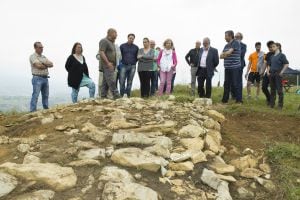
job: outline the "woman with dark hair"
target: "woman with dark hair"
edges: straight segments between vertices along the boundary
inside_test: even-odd
[[[143,41],[144,48],[139,49],[137,58],[138,60],[138,72],[140,80],[140,83],[141,97],[146,98],[150,96],[150,85],[151,79],[153,72],[153,63],[155,54],[154,49],[150,48],[150,42],[148,38],[144,38]]]
[[[89,88],[89,92],[90,98],[94,98],[95,94],[95,85],[94,83],[89,76],[89,73],[85,58],[82,54],[83,51],[82,46],[80,43],[75,43],[72,49],[71,55],[68,58],[66,62],[65,67],[68,72],[68,85],[73,88],[72,89],[71,97],[73,103],[77,103],[78,95],[80,87],[87,87]]]

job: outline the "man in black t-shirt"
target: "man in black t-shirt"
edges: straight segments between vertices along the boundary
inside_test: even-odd
[[[268,67],[267,72],[269,76],[270,80],[271,93],[270,104],[270,108],[274,108],[276,97],[276,91],[278,94],[278,108],[282,110],[283,104],[283,92],[282,79],[284,71],[288,68],[289,64],[289,63],[285,55],[281,51],[281,45],[278,43],[272,45],[272,49],[274,53],[269,61],[269,63],[267,63]]]

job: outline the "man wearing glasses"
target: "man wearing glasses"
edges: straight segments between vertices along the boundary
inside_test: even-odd
[[[30,105],[30,112],[35,112],[37,109],[37,103],[39,95],[40,91],[42,95],[42,104],[44,109],[48,109],[49,85],[48,80],[49,76],[48,68],[52,68],[53,67],[53,63],[47,59],[43,54],[42,56],[43,50],[43,46],[41,42],[35,42],[34,45],[35,53],[30,56],[30,60],[32,75],[33,75],[32,79],[33,91],[31,100]]]

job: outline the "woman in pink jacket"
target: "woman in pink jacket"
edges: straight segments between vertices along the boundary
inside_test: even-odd
[[[158,54],[157,62],[160,72],[160,83],[158,95],[161,96],[163,95],[164,84],[167,83],[166,92],[167,95],[169,95],[171,91],[171,84],[174,71],[176,71],[177,59],[176,53],[175,52],[173,43],[171,39],[166,39],[164,42],[163,47],[164,45],[164,49],[160,51],[159,56]]]

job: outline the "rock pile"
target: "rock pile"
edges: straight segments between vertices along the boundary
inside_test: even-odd
[[[27,114],[19,118],[15,127],[1,128],[0,140],[1,148],[7,150],[0,159],[0,199],[14,199],[23,200],[32,199],[45,200],[54,199],[81,200],[85,199],[108,200],[123,200],[128,199],[145,200],[172,199],[203,200],[210,199],[225,200],[249,198],[255,198],[257,188],[263,188],[270,193],[277,188],[270,179],[271,170],[264,157],[254,154],[257,153],[248,149],[241,154],[233,147],[229,150],[222,144],[221,123],[225,121],[224,115],[212,109],[210,99],[197,99],[192,103],[178,103],[174,96],[168,100],[146,100],[138,98],[123,98],[115,101],[107,100],[87,100],[74,105],[64,106],[59,106],[50,110]],[[232,156],[225,162],[227,154]]]

